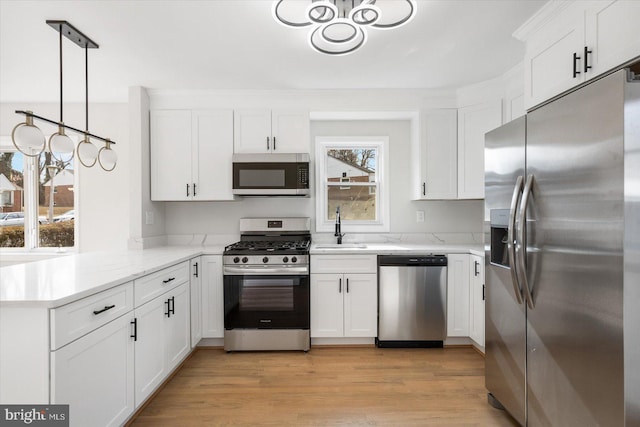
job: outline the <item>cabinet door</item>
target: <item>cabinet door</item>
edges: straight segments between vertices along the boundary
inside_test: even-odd
[[[202,309],[203,338],[224,338],[224,306],[223,285],[222,262],[222,256],[219,255],[201,256],[202,276],[202,299],[201,303]]]
[[[469,337],[469,316],[470,312],[469,289],[469,255],[465,254],[448,254],[447,283],[447,336],[452,337]]]
[[[470,255],[470,303],[471,307],[470,314],[470,338],[482,347],[484,347],[484,324],[485,320],[484,315],[485,311],[484,302],[484,262],[482,257],[475,255]]]
[[[588,62],[592,67],[588,74],[594,76],[603,73],[637,57],[640,53],[640,37],[638,33],[638,27],[640,20],[640,2],[636,0],[601,0],[588,2],[588,8],[586,14],[586,46],[593,52],[589,55]]]
[[[344,276],[344,337],[377,337],[377,311],[378,307],[377,294],[377,274],[352,274]]]
[[[192,193],[191,165],[192,127],[191,112],[187,110],[160,110],[151,112],[150,122],[151,196],[152,201],[168,201],[189,200]],[[189,185],[189,196],[187,192],[187,185]]]
[[[171,315],[164,318],[165,328],[165,349],[166,355],[165,376],[179,364],[189,352],[191,348],[190,331],[189,289],[188,283],[186,283],[165,294],[161,299],[170,299]]]
[[[233,110],[209,110],[207,111],[193,111],[193,129],[194,141],[192,153],[192,162],[193,200],[205,201],[234,200],[232,192],[232,166],[233,144]]]
[[[311,303],[310,310],[310,329],[311,337],[344,337],[343,308],[344,304],[343,299],[343,295],[345,291],[345,284],[342,274],[310,274],[310,299]]]
[[[584,45],[584,12],[579,11],[577,3],[576,8],[569,7],[528,40],[525,55],[525,108],[530,108],[559,94],[584,81],[585,75],[582,69],[583,65],[582,60]],[[574,65],[573,56],[574,52],[580,58],[576,63],[576,71],[581,72],[574,77],[573,69]]]
[[[168,308],[166,295],[162,295],[135,309],[135,314],[137,322],[137,339],[135,343],[135,402],[137,408],[148,397],[163,380],[165,376],[165,365],[164,361],[165,349],[165,325],[164,321]]]
[[[421,134],[419,160],[421,171],[421,179],[418,185],[419,199],[457,199],[457,176],[458,172],[457,157],[457,110],[452,109],[424,111],[421,117]]]
[[[191,273],[190,284],[190,312],[191,316],[190,320],[191,324],[191,348],[195,347],[202,338],[202,273],[202,264],[201,257],[191,259],[190,264]]]
[[[273,137],[272,152],[277,153],[306,153],[310,152],[310,122],[308,110],[272,110],[272,135]]]
[[[484,157],[485,133],[498,127],[502,124],[502,100],[493,101],[467,107],[460,108],[458,112],[458,199],[484,199]]]
[[[234,153],[266,153],[271,152],[272,147],[271,128],[271,114],[270,110],[234,110]]]
[[[51,404],[70,404],[70,426],[119,426],[133,413],[134,407],[133,389],[134,385],[134,345],[130,315],[124,315],[58,350],[51,352]]]

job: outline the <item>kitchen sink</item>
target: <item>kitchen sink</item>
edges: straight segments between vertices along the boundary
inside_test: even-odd
[[[316,246],[316,249],[363,249],[367,248],[367,244],[344,243],[342,244],[320,244]]]

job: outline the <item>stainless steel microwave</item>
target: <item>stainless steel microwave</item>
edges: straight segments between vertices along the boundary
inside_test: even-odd
[[[245,196],[297,196],[308,197],[310,193],[309,186],[309,153],[266,153],[264,154],[233,154],[233,194]]]

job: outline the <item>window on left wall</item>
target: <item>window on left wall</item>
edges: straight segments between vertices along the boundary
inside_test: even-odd
[[[55,160],[50,153],[43,153],[36,157],[29,157],[16,150],[11,143],[4,140],[0,143],[0,248],[15,248],[25,250],[40,248],[72,248],[75,244],[75,218],[74,211],[75,199],[74,195],[75,179],[73,158]]]

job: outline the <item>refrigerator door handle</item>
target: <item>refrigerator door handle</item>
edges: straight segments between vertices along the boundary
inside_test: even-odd
[[[529,309],[533,309],[535,305],[529,285],[527,277],[526,262],[526,249],[525,245],[526,223],[526,213],[529,202],[534,179],[534,175],[529,175],[525,184],[519,209],[518,219],[516,252],[518,265],[518,271],[520,274],[520,278]]]
[[[507,250],[511,276],[517,303],[522,305],[523,301],[522,291],[520,287],[516,267],[515,242],[516,212],[523,185],[523,176],[518,176],[514,189],[510,209],[509,221],[507,233]]]

